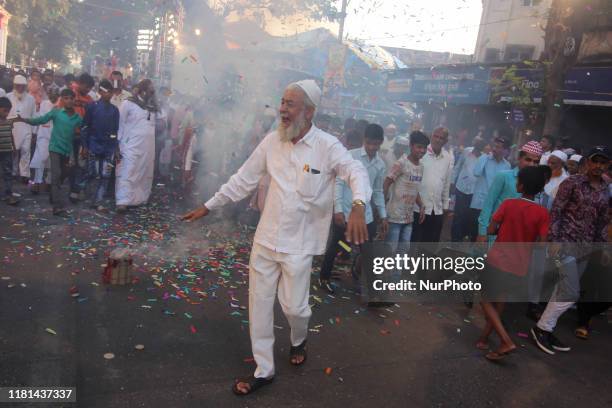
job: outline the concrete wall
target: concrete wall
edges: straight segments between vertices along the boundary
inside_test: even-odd
[[[483,9],[474,57],[474,62],[486,62],[487,49],[496,49],[500,51],[498,57],[500,62],[506,60],[510,54],[506,52],[509,45],[522,45],[534,47],[533,54],[524,59],[538,59],[544,47],[544,28],[546,24],[547,11],[553,0],[483,0]]]

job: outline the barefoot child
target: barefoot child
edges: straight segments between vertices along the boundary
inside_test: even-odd
[[[500,316],[503,311],[505,302],[508,297],[526,297],[527,279],[532,250],[533,242],[546,241],[549,219],[547,210],[533,201],[536,194],[544,190],[545,176],[541,168],[535,167],[526,167],[519,171],[517,179],[517,193],[522,194],[520,198],[505,200],[493,216],[487,231],[489,235],[498,235],[487,257],[487,268],[481,277],[484,293],[481,303],[487,322],[486,326],[477,344],[478,349],[488,350],[488,337],[493,329],[497,333],[501,341],[499,348],[486,354],[486,358],[493,361],[501,359],[517,348],[502,324]]]

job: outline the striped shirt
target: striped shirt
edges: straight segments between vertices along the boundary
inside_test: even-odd
[[[12,132],[13,125],[12,122],[4,121],[6,122],[0,122],[0,152],[10,152],[14,151],[13,137]]]

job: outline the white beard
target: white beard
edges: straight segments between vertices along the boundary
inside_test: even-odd
[[[305,116],[303,111],[297,119],[288,126],[283,126],[282,121],[277,130],[282,142],[287,142],[292,141],[300,135],[301,131],[305,129],[307,125],[307,122]]]

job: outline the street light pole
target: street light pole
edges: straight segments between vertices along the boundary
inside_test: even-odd
[[[340,16],[340,20],[338,38],[339,42],[342,42],[344,34],[344,27],[346,15],[346,11],[348,0],[342,0],[342,4]]]

